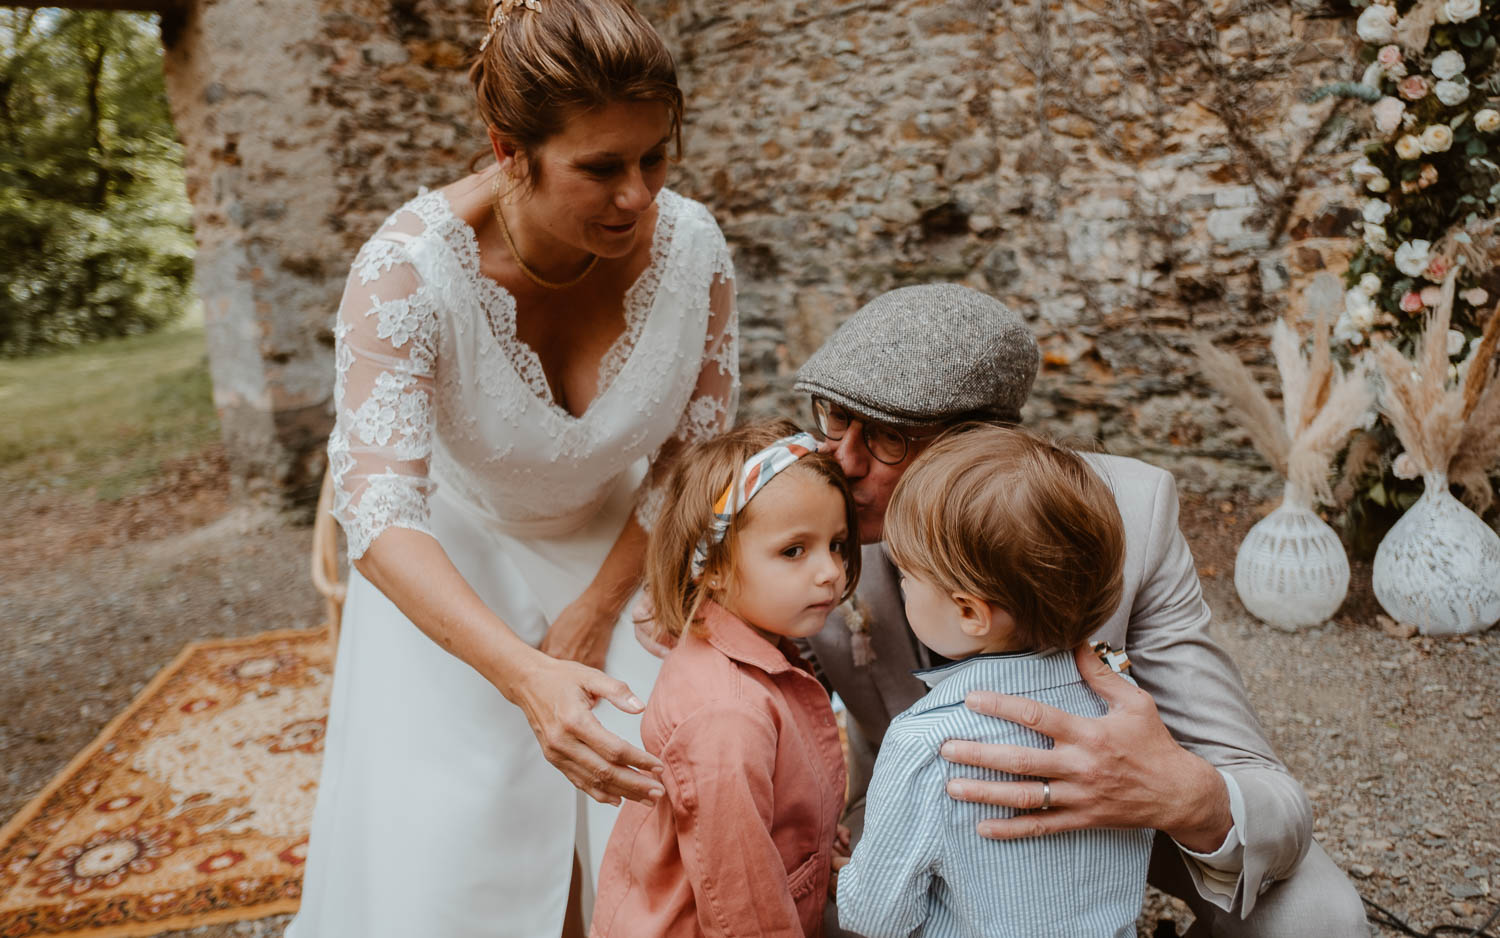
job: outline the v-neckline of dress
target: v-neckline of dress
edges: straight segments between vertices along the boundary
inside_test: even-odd
[[[657,218],[653,229],[649,262],[626,290],[623,300],[625,325],[598,362],[595,393],[581,413],[576,415],[558,403],[536,351],[518,336],[516,300],[507,288],[482,272],[478,240],[474,229],[455,212],[445,192],[436,189],[435,194],[452,227],[458,229],[460,243],[457,255],[461,265],[476,284],[490,337],[497,343],[516,377],[526,386],[533,397],[556,417],[575,424],[584,422],[619,381],[619,377],[634,356],[642,332],[658,297],[661,278],[676,233],[676,195],[663,187],[657,198]]]

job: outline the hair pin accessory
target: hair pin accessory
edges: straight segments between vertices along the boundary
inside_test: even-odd
[[[480,46],[480,52],[484,51],[501,25],[507,21],[511,13],[519,9],[540,12],[541,8],[540,0],[492,0],[490,17],[487,32]]]
[[[722,542],[733,519],[755,495],[765,487],[775,475],[794,464],[799,458],[817,450],[819,442],[810,433],[802,432],[779,440],[751,456],[737,474],[736,479],[727,487],[714,504],[714,516],[709,530],[695,546],[692,561],[692,575],[695,582],[700,579],[707,563],[710,545]]]

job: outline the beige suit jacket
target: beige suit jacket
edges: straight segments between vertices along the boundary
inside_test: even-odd
[[[1152,694],[1166,727],[1181,745],[1235,779],[1243,798],[1243,816],[1235,819],[1243,845],[1243,866],[1230,898],[1206,887],[1196,863],[1186,864],[1203,899],[1241,916],[1248,915],[1261,891],[1296,868],[1311,842],[1312,813],[1307,796],[1274,753],[1253,713],[1236,666],[1208,634],[1210,618],[1187,542],[1178,528],[1178,500],[1172,475],[1138,460],[1088,453],[1085,457],[1115,493],[1126,534],[1123,599],[1115,614],[1093,637],[1127,650],[1138,685]],[[911,671],[926,664],[925,651],[915,644],[906,621],[896,571],[880,544],[864,546],[858,599],[871,619],[869,630],[875,661],[864,668],[853,665],[848,630],[839,612],[808,643],[815,661],[848,708],[851,752],[851,803],[862,798],[879,744],[891,719],[927,692]]]

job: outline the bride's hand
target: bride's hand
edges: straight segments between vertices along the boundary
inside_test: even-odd
[[[603,669],[609,645],[618,617],[618,613],[592,603],[586,595],[571,603],[561,611],[548,630],[539,646],[542,652],[554,658],[578,662],[597,669]]]
[[[591,711],[600,700],[606,700],[626,713],[640,713],[645,707],[627,685],[589,666],[539,654],[506,695],[522,709],[548,761],[581,790],[599,802],[618,805],[622,797],[652,805],[665,791],[657,776],[664,768],[659,759],[607,731]]]

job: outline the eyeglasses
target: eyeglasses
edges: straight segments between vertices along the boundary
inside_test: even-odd
[[[911,451],[937,435],[937,431],[924,434],[907,434],[883,424],[871,422],[853,414],[843,407],[819,396],[813,396],[812,403],[815,425],[819,433],[825,438],[832,441],[842,440],[853,422],[861,422],[861,436],[867,450],[874,459],[886,465],[899,465]]]

